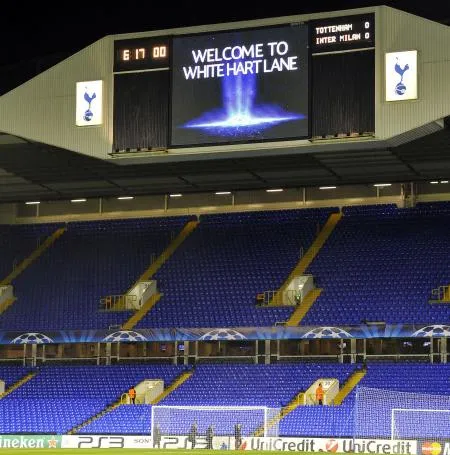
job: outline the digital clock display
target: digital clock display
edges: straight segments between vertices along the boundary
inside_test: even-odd
[[[115,55],[114,66],[114,72],[118,72],[151,69],[161,69],[169,67],[170,47],[170,40],[166,37],[153,37],[149,38],[144,38],[115,41],[114,44]]]

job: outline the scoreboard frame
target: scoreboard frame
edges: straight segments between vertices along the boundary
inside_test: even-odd
[[[169,89],[167,95],[168,108],[167,131],[167,149],[182,149],[203,148],[221,146],[231,146],[243,144],[256,144],[294,141],[299,140],[311,140],[313,132],[313,90],[314,82],[312,78],[313,64],[313,57],[329,54],[367,50],[375,48],[375,12],[370,13],[336,16],[328,18],[307,20],[303,22],[287,22],[283,23],[250,27],[224,29],[211,31],[191,32],[184,34],[165,34],[154,36],[113,40],[114,49],[113,70],[114,79],[122,74],[155,71],[167,71],[169,79]],[[186,143],[173,145],[172,112],[174,108],[173,89],[174,76],[173,78],[174,41],[186,37],[210,35],[212,37],[224,33],[245,32],[275,28],[301,26],[308,26],[307,37],[307,60],[308,64],[307,77],[308,90],[307,136],[303,135],[262,138],[212,142]],[[357,33],[362,24],[368,22],[371,33],[370,39],[345,39],[338,41],[338,37],[330,43],[326,42],[318,47],[314,42],[316,27],[332,27],[344,24],[348,30],[332,29],[326,36],[336,36],[340,33]],[[153,55],[155,48],[168,50],[165,55]],[[123,51],[128,51],[129,60],[123,60]],[[114,128],[113,148],[117,151],[115,132]],[[114,101],[113,115],[116,116],[116,106]],[[135,148],[130,144],[130,150]],[[150,143],[147,148],[152,148]]]

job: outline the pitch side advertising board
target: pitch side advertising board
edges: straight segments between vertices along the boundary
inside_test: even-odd
[[[62,447],[62,437],[58,435],[18,435],[8,434],[6,435],[0,435],[0,449],[44,449],[56,449]]]
[[[450,455],[450,440],[432,439],[426,439],[417,441],[418,451],[418,455]]]
[[[389,455],[450,455],[450,451],[437,453],[420,450],[417,441],[409,440],[388,440],[366,439],[334,438],[253,437],[243,439],[239,449],[244,451],[248,450],[294,452],[333,453],[347,453]],[[140,449],[147,448],[176,449],[192,449],[192,445],[187,436],[182,435],[162,436],[158,444],[154,445],[151,436],[107,435],[71,435],[62,437],[62,448],[80,449],[87,448],[115,448]],[[219,436],[213,439],[213,448],[226,450],[235,448],[235,437]],[[199,436],[196,440],[195,449],[207,449],[206,437]]]
[[[389,440],[367,439],[337,438],[292,438],[282,437],[276,438],[272,437],[270,438],[245,438],[241,447],[245,450],[267,450],[274,451],[305,452],[352,453],[388,455],[417,455],[417,445],[416,441],[406,440]]]

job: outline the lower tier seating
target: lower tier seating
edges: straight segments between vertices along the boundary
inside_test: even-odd
[[[80,424],[120,398],[121,394],[128,391],[129,387],[147,379],[163,379],[165,384],[170,384],[183,371],[185,367],[170,365],[116,365],[114,366],[48,366],[39,368],[35,377],[0,401],[0,415],[6,416],[0,420],[0,433],[65,433],[75,426]]]
[[[147,378],[162,378],[168,385],[184,370],[184,366],[162,365],[117,365],[113,366],[76,366],[42,367],[34,378],[0,401],[0,433],[64,433],[93,416],[115,400],[133,384]],[[349,437],[358,436],[391,438],[391,409],[404,392],[417,394],[411,403],[417,410],[429,406],[435,409],[450,402],[448,383],[450,364],[373,362],[367,365],[367,374],[340,406],[300,406],[280,421],[278,434],[286,436]],[[300,390],[304,390],[317,379],[323,377],[336,377],[342,384],[360,365],[321,363],[307,363],[269,365],[208,364],[196,366],[194,375],[158,404],[176,406],[263,406],[278,408],[287,404]],[[122,405],[81,429],[80,433],[103,434],[149,434],[151,427],[151,405]],[[249,422],[248,418],[235,412],[234,417],[209,417],[198,422],[199,433],[204,435],[207,426],[213,421],[217,434],[231,434],[236,418]],[[410,436],[411,429],[425,437],[442,436],[448,429],[448,419],[445,424],[421,426],[417,423],[401,420],[403,435]],[[168,419],[162,434],[187,432],[192,424],[192,417],[182,411]],[[243,435],[249,435],[257,429],[257,424],[244,424]],[[361,394],[374,391],[370,399],[361,404]],[[431,401],[429,394],[439,395],[438,399]],[[30,370],[23,368],[24,375]]]
[[[450,365],[446,364],[404,363],[379,362],[381,363],[369,363],[367,367],[367,373],[358,386],[368,388],[381,389],[376,395],[381,398],[364,407],[371,417],[367,419],[367,425],[361,424],[355,428],[355,423],[359,421],[355,417],[355,404],[358,389],[351,392],[341,407],[299,407],[283,419],[280,426],[280,433],[286,435],[319,436],[339,437],[337,436],[353,436],[355,432],[366,433],[362,436],[391,438],[391,409],[394,404],[383,390],[424,394],[429,394],[449,396],[450,401],[449,379],[450,375]],[[421,407],[418,399],[414,406]]]
[[[21,366],[11,365],[7,365],[3,366],[0,366],[0,380],[5,381],[5,391],[15,383],[24,377],[33,370],[30,368],[25,368]]]
[[[335,377],[343,384],[356,368],[355,365],[307,363],[305,364],[282,364],[264,365],[218,364],[198,365],[192,377],[163,400],[160,405],[187,406],[263,406],[279,409],[287,404],[299,392],[305,390],[319,377]],[[147,433],[151,423],[151,406],[141,405],[125,405],[120,407],[82,429],[82,433],[119,433],[123,431],[139,434],[144,426]],[[187,431],[192,423],[190,417],[184,417],[185,412],[181,411],[176,418],[175,426],[161,429],[164,433]],[[230,432],[235,422],[229,421],[226,425],[223,414],[215,425],[217,431]],[[213,422],[214,417],[211,413],[204,422],[198,422],[200,432],[206,432],[206,421]],[[253,424],[252,431],[256,430],[262,416],[260,415]],[[235,418],[245,418],[235,410]],[[248,434],[249,429],[243,428],[243,434]]]

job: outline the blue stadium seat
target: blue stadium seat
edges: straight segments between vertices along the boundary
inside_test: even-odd
[[[91,417],[119,399],[122,393],[127,392],[131,385],[135,385],[145,379],[163,379],[165,385],[170,384],[185,368],[181,366],[167,365],[116,365],[112,366],[50,366],[40,367],[36,376],[0,401],[0,413],[3,417],[0,421],[0,433],[33,433],[62,434]],[[25,374],[30,370],[24,369]]]

